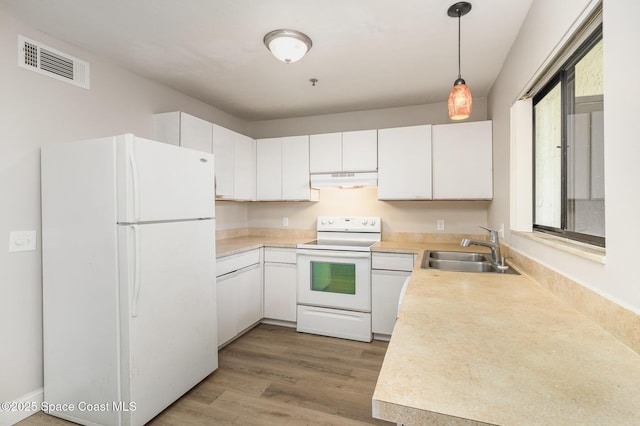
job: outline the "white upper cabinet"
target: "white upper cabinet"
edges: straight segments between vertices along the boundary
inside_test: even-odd
[[[208,153],[212,153],[212,124],[209,122],[182,112],[177,111],[166,113],[154,114],[153,119],[152,139],[171,144]]]
[[[248,201],[316,200],[317,190],[310,190],[310,174],[358,172],[378,172],[378,200],[422,200],[493,199],[492,122],[487,121],[434,125],[426,125],[262,139],[256,140],[220,126],[178,111],[153,115],[153,139],[167,143],[215,154],[216,197],[222,199]]]
[[[342,133],[329,133],[325,134],[310,135],[309,143],[310,145],[310,173],[333,173],[342,171]]]
[[[255,200],[256,185],[255,176],[255,140],[223,127],[206,121],[182,112],[168,112],[170,113],[154,114],[153,119],[153,138],[160,141],[200,151],[214,153],[216,188],[216,197],[221,199],[238,200]]]
[[[282,200],[282,138],[257,139],[257,165],[256,169],[257,177],[257,200],[262,201]]]
[[[310,173],[364,172],[372,172],[377,170],[377,130],[371,130],[310,135]]]
[[[377,129],[370,130],[342,132],[342,165],[343,171],[354,172],[369,172],[376,171],[378,167],[377,136]]]
[[[278,138],[257,139],[257,201],[308,200],[312,197],[309,183],[309,135]]]
[[[432,129],[433,157],[433,199],[489,199],[493,198],[492,165],[492,121],[487,121],[434,125]]]
[[[212,153],[212,123],[206,121],[188,114],[181,113],[181,127],[180,146],[205,152]]]
[[[432,198],[432,186],[431,125],[416,126],[382,129],[378,129],[378,200],[426,200]]]
[[[282,138],[282,200],[310,200],[309,169],[309,135]]]
[[[219,125],[212,124],[212,140],[215,167],[216,189],[216,197],[224,199],[233,199],[234,195],[234,132]]]
[[[256,141],[250,137],[234,132],[234,142],[233,146],[234,150],[233,173],[233,189],[234,187],[233,199],[247,201],[256,200]]]

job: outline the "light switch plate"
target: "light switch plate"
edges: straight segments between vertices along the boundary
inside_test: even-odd
[[[36,230],[30,231],[16,231],[10,232],[9,251],[10,252],[32,251],[36,250]]]

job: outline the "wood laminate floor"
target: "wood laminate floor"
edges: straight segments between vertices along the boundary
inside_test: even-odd
[[[149,424],[154,426],[177,425],[191,426],[214,425],[362,425],[370,424],[387,425],[392,424],[371,418],[371,398],[387,346],[386,342],[365,343],[300,333],[290,328],[261,324],[224,348],[219,353],[219,369],[212,374],[152,420]],[[20,426],[48,425],[53,426],[73,425],[71,423],[40,412],[19,423]]]

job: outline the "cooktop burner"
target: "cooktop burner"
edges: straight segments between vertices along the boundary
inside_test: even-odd
[[[379,217],[334,217],[322,216],[318,218],[317,227],[317,239],[306,243],[298,244],[298,248],[310,249],[329,250],[370,251],[372,246],[381,240],[381,225]]]
[[[342,249],[367,251],[378,241],[365,241],[343,240],[314,240],[309,242],[298,244],[297,248],[324,249]]]

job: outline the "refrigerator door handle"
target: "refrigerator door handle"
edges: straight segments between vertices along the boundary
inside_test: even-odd
[[[129,146],[128,153],[132,173],[133,199],[133,207],[134,221],[137,222],[140,220],[140,212],[139,210],[140,200],[139,181],[138,170],[135,156],[134,145],[132,142]]]
[[[139,227],[135,225],[130,225],[133,231],[134,259],[134,274],[133,293],[131,309],[131,316],[135,318],[138,314],[137,310],[140,292],[141,282],[141,247],[140,234]]]

